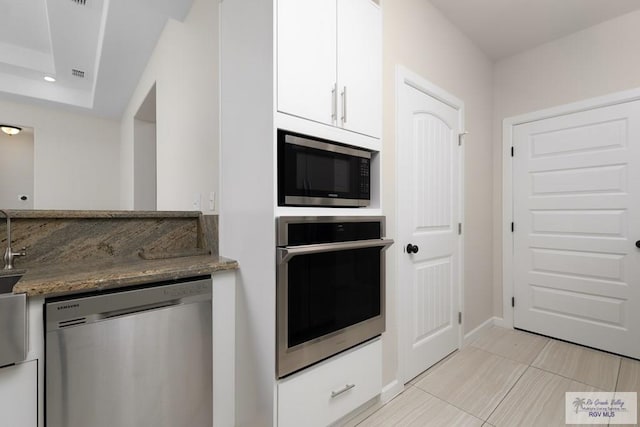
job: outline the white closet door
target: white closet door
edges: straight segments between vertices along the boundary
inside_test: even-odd
[[[514,284],[515,298],[514,323],[516,327],[592,347],[636,358],[640,358],[640,249],[635,245],[640,238],[640,102],[630,102],[514,126],[515,155],[513,161],[514,207]]]
[[[398,179],[398,210],[399,238],[396,244],[401,247],[399,287],[404,311],[400,313],[402,325],[402,356],[405,360],[403,379],[407,382],[459,347],[460,327],[458,316],[460,288],[460,245],[461,237],[458,233],[458,224],[460,216],[460,169],[461,159],[458,138],[461,123],[459,110],[409,85],[404,83],[399,104]]]

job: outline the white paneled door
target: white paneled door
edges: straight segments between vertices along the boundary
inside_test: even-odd
[[[635,101],[546,119],[518,125],[513,128],[513,143],[515,150],[513,162],[514,236],[514,323],[515,327],[635,358],[640,358],[640,249],[635,245],[640,245],[640,101]]]
[[[448,104],[435,97],[427,90],[406,82],[399,86],[398,123],[398,242],[402,247],[399,260],[399,279],[401,347],[403,380],[407,382],[458,348],[460,340],[459,314],[461,239],[459,235],[461,158],[458,137],[461,130],[461,102]]]

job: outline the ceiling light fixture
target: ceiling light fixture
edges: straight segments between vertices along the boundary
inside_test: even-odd
[[[44,80],[48,82],[54,82],[57,80],[54,77],[47,75],[45,77],[44,75]]]
[[[10,136],[12,136],[18,134],[22,129],[19,127],[7,125],[0,125],[0,130],[6,134]]]

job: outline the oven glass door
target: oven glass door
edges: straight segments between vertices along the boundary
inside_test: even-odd
[[[296,256],[289,260],[287,271],[287,347],[290,348],[343,329],[361,322],[381,315],[381,247],[368,247],[366,248],[318,253]]]

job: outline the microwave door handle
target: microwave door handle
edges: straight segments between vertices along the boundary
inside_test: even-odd
[[[393,239],[374,239],[370,240],[354,241],[299,246],[291,247],[278,247],[277,250],[278,263],[282,264],[286,263],[295,256],[329,252],[368,248],[379,247],[384,251],[394,243]]]

